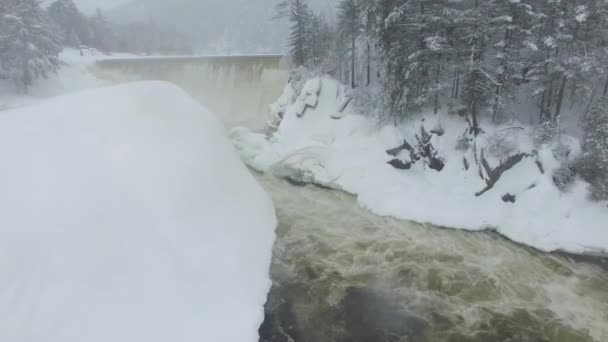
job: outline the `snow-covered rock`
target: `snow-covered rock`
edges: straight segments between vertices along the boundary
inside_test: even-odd
[[[220,123],[197,103],[177,87],[162,82],[143,82],[83,92],[56,98],[40,104],[3,112],[0,116],[0,335],[0,341],[89,342],[258,341],[257,330],[263,319],[263,306],[270,286],[269,271],[276,218],[271,201],[240,160]]]
[[[605,203],[592,202],[588,197],[587,183],[577,178],[566,192],[560,192],[551,177],[560,164],[553,152],[553,146],[535,147],[530,128],[522,127],[484,125],[485,134],[464,144],[459,143],[467,126],[462,118],[444,113],[437,115],[421,115],[398,127],[389,126],[381,127],[371,118],[363,116],[347,108],[339,120],[332,119],[341,105],[335,94],[340,85],[333,79],[323,78],[312,81],[307,87],[315,88],[318,81],[322,83],[317,106],[300,118],[292,107],[297,107],[297,101],[286,109],[277,131],[269,138],[241,129],[233,131],[232,138],[247,163],[258,170],[272,172],[301,181],[317,183],[356,194],[360,205],[380,215],[454,228],[477,230],[492,228],[513,240],[547,251],[562,249],[572,252],[608,252],[608,210]],[[403,144],[404,139],[414,146],[423,126],[426,132],[434,130],[442,134],[432,134],[430,141],[445,165],[441,172],[431,169],[424,158],[414,163],[409,170],[398,170],[386,163],[396,158],[385,152]],[[475,195],[485,189],[486,181],[479,176],[489,177],[480,163],[481,149],[492,169],[518,151],[528,154],[513,168],[503,173],[499,181],[480,197]],[[575,139],[564,137],[562,144],[567,145],[573,157],[580,149]],[[396,156],[408,163],[407,154],[402,152]],[[508,199],[515,198],[515,204],[504,200]]]

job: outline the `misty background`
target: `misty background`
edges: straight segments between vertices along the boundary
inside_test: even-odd
[[[113,27],[118,27],[117,34],[131,48],[139,43],[142,51],[146,49],[143,45],[153,45],[144,41],[151,40],[163,41],[157,45],[167,45],[163,50],[187,53],[208,54],[258,54],[286,53],[289,24],[285,19],[275,19],[278,0],[175,0],[171,1],[161,0],[73,0],[83,14],[92,15],[100,8]],[[309,5],[317,12],[321,13],[329,19],[334,17],[338,0],[310,0]],[[54,0],[44,0],[43,5],[50,5]]]

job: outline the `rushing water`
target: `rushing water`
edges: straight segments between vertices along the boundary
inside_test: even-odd
[[[255,175],[274,199],[279,221],[271,273],[274,284],[266,305],[266,319],[260,330],[260,341],[331,342],[402,342],[406,341],[549,342],[608,341],[608,273],[600,267],[589,263],[576,263],[564,257],[542,253],[510,242],[492,233],[473,233],[422,225],[375,216],[357,205],[356,200],[350,195],[313,186],[297,187],[270,175]],[[136,67],[131,64],[112,71],[121,70],[120,81],[139,79],[160,79],[175,82],[200,99],[209,98],[210,85],[198,84],[206,77],[192,77],[192,70],[214,72],[232,76],[216,78],[227,84],[213,84],[220,89],[233,89],[238,84],[236,93],[246,92],[235,73],[222,71],[233,66],[168,66],[147,61]],[[227,125],[240,124],[259,125],[261,115],[243,117],[225,112],[222,116]],[[248,91],[259,92],[254,76],[246,76],[254,87]],[[274,84],[272,92],[263,91],[265,97],[276,93],[280,87]],[[223,100],[235,101],[230,93]]]
[[[258,179],[272,195],[276,205],[280,222],[271,273],[274,283],[267,307],[267,319],[260,333],[265,341],[299,341],[565,341],[608,341],[608,275],[598,266],[571,262],[562,257],[542,253],[510,242],[491,233],[472,233],[422,225],[375,216],[359,207],[353,196],[312,186],[297,187],[271,177],[258,175]]]

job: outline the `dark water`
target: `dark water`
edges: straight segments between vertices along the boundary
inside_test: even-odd
[[[269,176],[258,176],[260,181],[274,198],[280,221],[271,272],[274,284],[266,306],[266,319],[260,330],[260,341],[312,341],[351,341],[355,342],[410,341],[490,342],[495,341],[549,341],[553,342],[608,341],[608,273],[600,266],[587,263],[577,263],[562,256],[541,253],[488,233],[472,233],[438,228],[378,217],[360,208],[351,196],[314,187],[297,187]]]

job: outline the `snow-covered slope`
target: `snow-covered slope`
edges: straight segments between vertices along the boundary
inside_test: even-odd
[[[27,94],[19,93],[12,82],[8,80],[0,80],[0,111],[21,106],[28,105],[39,102],[44,99],[51,97],[65,94],[70,92],[93,88],[104,85],[104,82],[97,79],[87,72],[87,67],[97,59],[103,57],[99,55],[92,55],[88,52],[82,57],[77,50],[71,49],[65,49],[60,56],[61,61],[66,64],[55,74],[51,74],[48,79],[38,79],[29,90]]]
[[[60,68],[56,74],[50,74],[48,78],[37,79],[34,83],[28,90],[27,94],[19,92],[11,80],[0,80],[0,111],[33,104],[37,103],[48,98],[66,94],[77,91],[110,85],[108,81],[101,80],[93,76],[88,69],[98,60],[137,58],[141,58],[131,54],[121,53],[114,53],[111,55],[105,55],[93,49],[84,51],[82,56],[78,50],[66,48],[59,56],[64,65]]]
[[[263,305],[270,287],[269,270],[276,220],[272,202],[239,159],[222,127],[215,118],[177,87],[162,82],[144,82],[93,90],[56,98],[40,104],[2,112],[0,118],[0,341],[89,342],[257,341],[257,330],[263,319]]]
[[[594,203],[588,199],[587,183],[577,178],[566,192],[560,192],[553,183],[552,176],[559,163],[554,154],[555,146],[547,145],[537,148],[525,128],[483,126],[489,130],[475,140],[467,140],[470,136],[463,134],[467,127],[462,118],[445,114],[420,116],[398,127],[379,127],[372,119],[356,114],[354,108],[347,108],[345,113],[338,113],[344,98],[341,86],[332,79],[322,78],[317,108],[309,107],[300,115],[315,89],[319,88],[318,79],[309,81],[299,94],[288,86],[283,97],[271,108],[283,116],[276,132],[269,137],[240,128],[234,130],[232,136],[244,159],[252,167],[304,182],[313,182],[340,189],[357,195],[360,204],[378,214],[446,227],[473,230],[493,228],[513,240],[547,251],[562,249],[573,252],[608,252],[608,210],[605,203]],[[431,169],[424,159],[413,164],[409,170],[399,170],[386,163],[395,158],[386,151],[403,144],[404,139],[414,146],[423,126],[427,133],[433,130],[441,133],[432,135],[431,142],[446,165],[441,172]],[[494,187],[480,196],[474,196],[486,187],[487,171],[480,165],[481,149],[492,168],[519,150],[530,154],[504,174]],[[574,138],[562,137],[562,148],[571,150],[569,159],[576,155],[578,146]],[[407,163],[409,156],[405,149],[396,156]],[[505,195],[514,196],[515,203],[502,201]]]

